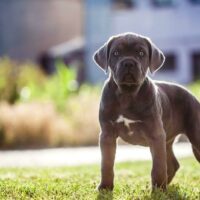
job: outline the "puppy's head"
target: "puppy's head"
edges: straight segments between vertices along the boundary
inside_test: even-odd
[[[142,84],[144,80],[148,70],[148,68],[152,74],[159,69],[163,64],[165,59],[163,53],[147,38],[136,34],[130,33],[127,33],[119,35],[110,38],[105,44],[96,51],[94,55],[94,59],[98,66],[106,72],[107,72],[110,67],[111,75],[118,86],[134,86]]]

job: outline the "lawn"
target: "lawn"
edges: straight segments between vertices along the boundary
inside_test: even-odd
[[[140,200],[143,199],[147,200],[152,199],[182,200],[186,199],[190,200],[195,199],[200,199],[200,165],[192,158],[188,158],[186,159],[180,160],[181,167],[175,178],[168,188],[168,192],[164,193],[157,191],[152,195],[150,191],[150,176],[151,162],[131,162],[116,164],[115,181],[115,188],[113,192],[105,192],[99,193],[96,189],[99,179],[99,166],[94,165],[71,167],[43,168],[0,168],[0,199],[65,199],[69,200],[74,199],[78,200],[97,199],[101,200],[106,199],[110,200],[115,199],[123,200],[136,199]]]

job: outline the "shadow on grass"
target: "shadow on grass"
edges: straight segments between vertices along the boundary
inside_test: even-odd
[[[160,190],[159,189],[154,191],[153,193],[152,191],[150,198],[156,200],[165,199],[182,200],[190,200],[190,198],[187,193],[180,189],[181,188],[177,185],[172,185],[168,186],[168,187],[167,191],[164,192]]]
[[[100,191],[97,196],[96,199],[97,200],[112,200],[113,198],[113,192],[112,191],[108,191],[104,190],[106,191]]]
[[[141,196],[137,194],[137,196],[133,195],[131,198],[139,199],[142,200],[142,199],[149,200],[184,200],[189,200],[191,199],[189,195],[182,189],[177,185],[169,185],[167,191],[163,192],[163,191],[158,189],[153,192],[150,194],[149,195],[141,194]],[[113,192],[104,190],[106,191],[102,191],[97,194],[96,200],[113,200]],[[195,198],[198,199],[198,198],[199,197]]]

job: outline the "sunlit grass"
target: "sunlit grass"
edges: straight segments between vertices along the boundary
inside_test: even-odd
[[[164,193],[158,190],[153,194],[151,194],[150,181],[151,162],[129,162],[120,164],[116,164],[115,183],[115,187],[113,193],[105,191],[100,193],[96,190],[96,186],[98,185],[100,173],[99,166],[95,165],[80,166],[76,167],[40,168],[34,168],[16,169],[14,168],[0,169],[0,199],[65,199],[69,200],[106,199],[110,200],[114,199],[123,200],[136,199],[140,200],[144,199],[165,200],[180,200],[184,199],[191,200],[196,200],[200,199],[200,165],[192,157],[187,159],[181,160],[181,168],[172,183],[168,188],[167,192]]]

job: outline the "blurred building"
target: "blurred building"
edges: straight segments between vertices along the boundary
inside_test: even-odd
[[[78,78],[81,81],[86,80],[94,83],[103,81],[106,77],[102,71],[95,65],[92,59],[93,54],[111,35],[129,31],[145,35],[151,38],[164,52],[166,56],[165,66],[161,70],[157,72],[153,78],[184,83],[200,78],[200,28],[199,24],[200,16],[200,0],[84,0],[42,0],[0,0],[0,57],[5,55],[18,60],[32,60],[37,61],[39,58],[42,66],[50,72],[54,71],[56,58],[63,59],[67,64],[78,60],[80,72]]]
[[[200,0],[95,0],[86,0],[86,53],[87,79],[92,82],[101,81],[106,78],[103,72],[95,66],[91,58],[95,50],[105,42],[111,35],[129,31],[130,32],[134,32],[145,35],[151,38],[158,47],[165,53],[166,59],[165,66],[158,72],[157,72],[153,78],[183,83],[187,83],[200,77],[200,6]]]
[[[45,52],[50,48],[55,45],[63,43],[76,37],[81,37],[83,34],[83,4],[81,0],[0,0],[0,57],[5,55],[18,60],[37,60],[43,52]]]

